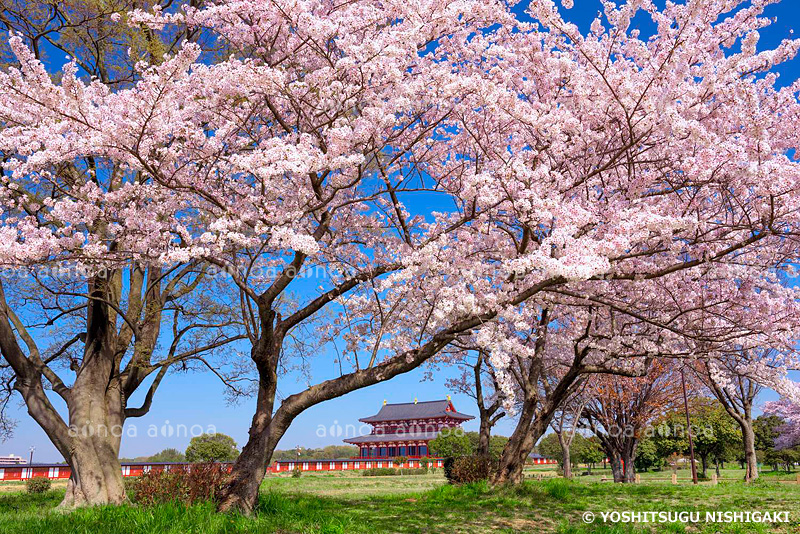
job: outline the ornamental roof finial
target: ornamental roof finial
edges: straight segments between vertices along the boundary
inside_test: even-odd
[[[384,407],[387,403],[387,401],[385,398],[383,401],[383,402]]]
[[[417,404],[418,402],[418,400],[416,396],[414,399],[414,404]]]

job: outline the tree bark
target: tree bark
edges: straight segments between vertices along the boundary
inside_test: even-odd
[[[257,504],[259,487],[266,473],[266,469],[275,448],[292,419],[284,422],[276,419],[273,413],[275,397],[277,389],[277,366],[283,337],[270,327],[275,316],[268,312],[263,323],[264,333],[252,350],[251,355],[259,374],[259,386],[256,407],[249,431],[249,438],[232,468],[230,481],[220,497],[219,511],[237,510],[249,515]]]
[[[517,484],[523,481],[523,472],[525,460],[536,443],[544,432],[542,425],[534,425],[536,402],[527,398],[523,403],[519,421],[504,448],[500,458],[498,468],[491,480],[492,485],[511,484]],[[539,434],[534,430],[534,426],[541,427]]]
[[[626,454],[622,457],[624,474],[623,475],[623,483],[634,483],[636,471],[635,470],[635,452],[626,452]]]
[[[524,476],[523,470],[526,461],[534,446],[545,433],[557,410],[570,395],[583,370],[581,363],[589,348],[580,349],[575,345],[575,358],[569,370],[562,376],[543,401],[539,398],[538,382],[541,376],[542,370],[536,358],[528,369],[520,369],[528,376],[520,382],[524,395],[522,408],[518,422],[500,457],[498,468],[491,478],[490,483],[494,485],[522,483]],[[542,314],[540,321],[542,332],[537,336],[536,347],[537,358],[541,356],[545,348],[548,319],[548,314],[546,309]]]
[[[88,505],[119,504],[126,500],[118,454],[123,424],[125,420],[123,398],[119,382],[114,373],[118,358],[112,330],[113,326],[106,305],[92,301],[87,309],[87,327],[83,363],[77,371],[74,383],[69,389],[54,376],[42,361],[33,342],[21,334],[28,345],[29,355],[25,355],[10,324],[14,322],[22,330],[19,322],[7,306],[4,294],[0,285],[0,350],[15,372],[14,388],[22,395],[29,413],[42,428],[70,466],[71,476],[61,508],[71,508]],[[66,424],[47,398],[41,381],[45,375],[67,405],[70,425]],[[90,292],[94,295],[104,290],[92,282]]]
[[[635,464],[637,441],[632,437],[620,439],[600,434],[596,434],[600,441],[602,448],[608,457],[612,473],[613,479],[615,483],[633,483],[635,480]]]
[[[742,430],[745,453],[745,462],[746,468],[744,481],[749,482],[759,478],[757,459],[755,447],[755,435],[752,426],[752,421],[747,421],[745,418],[740,425]]]
[[[476,451],[477,455],[484,456],[489,456],[489,448],[491,432],[491,426],[488,417],[484,417],[481,413],[481,418],[479,432],[479,437],[478,446]]]
[[[191,351],[179,352],[179,340],[189,329],[177,333],[164,358],[154,362],[152,358],[159,339],[164,307],[167,300],[187,294],[194,285],[181,283],[196,270],[194,265],[187,265],[166,280],[161,268],[137,264],[127,268],[128,278],[125,282],[121,270],[113,270],[87,278],[85,303],[74,311],[85,309],[86,314],[75,326],[80,330],[45,362],[33,337],[8,304],[3,286],[0,280],[0,351],[14,373],[14,389],[22,395],[29,413],[41,427],[71,468],[71,478],[61,508],[70,508],[87,505],[118,504],[126,500],[118,454],[126,419],[145,415],[149,411],[155,393],[171,364],[220,346],[243,336],[220,336],[219,328],[214,326],[213,341],[207,345],[192,343]],[[73,384],[68,387],[48,364],[60,357],[74,374]],[[51,391],[63,400],[69,415],[65,420],[52,405],[44,389],[45,380],[49,383]],[[128,401],[151,373],[155,374],[139,407],[128,407]],[[83,343],[83,355],[66,357],[66,350]],[[131,355],[123,365],[123,359],[126,354]]]
[[[570,446],[562,440],[560,438],[560,442],[562,451],[563,476],[568,479],[572,478],[571,462],[570,451]]]
[[[70,509],[90,505],[121,504],[127,500],[118,455],[117,439],[95,436],[88,439],[77,440],[73,442],[73,453],[68,460],[71,470],[71,475],[68,481],[67,490],[59,508]]]
[[[257,408],[252,421],[248,441],[233,466],[229,483],[222,494],[218,508],[222,512],[236,510],[248,515],[252,513],[258,501],[258,492],[275,448],[289,424],[283,425],[273,419],[267,398],[268,392],[263,388],[259,388]]]
[[[623,467],[623,462],[620,456],[614,451],[607,451],[608,453],[610,467],[612,472],[612,476],[615,483],[623,483],[625,479]]]
[[[736,381],[737,389],[734,394],[720,387],[714,380],[707,365],[706,374],[711,390],[727,412],[740,426],[742,433],[745,456],[740,462],[741,467],[745,469],[744,481],[749,482],[759,477],[752,417],[753,404],[762,387],[749,377],[740,375]]]
[[[479,427],[479,439],[476,454],[482,456],[489,456],[490,452],[490,444],[491,430],[496,423],[500,419],[505,415],[501,408],[501,400],[497,397],[487,408],[484,397],[482,381],[483,377],[482,370],[485,356],[483,351],[479,351],[477,360],[473,368],[475,389],[474,392],[477,406],[478,406],[480,426]],[[500,388],[495,381],[495,391]]]
[[[126,500],[120,464],[118,457],[124,419],[121,409],[121,401],[116,388],[107,391],[104,383],[97,374],[87,372],[79,375],[72,389],[68,406],[70,426],[66,426],[47,399],[39,381],[35,384],[27,384],[19,379],[15,387],[23,394],[29,413],[45,431],[70,467],[71,475],[64,498],[58,507],[68,509],[90,505],[119,504]]]
[[[87,321],[87,340],[84,353],[84,363],[81,367],[72,386],[68,403],[70,446],[65,458],[71,467],[71,475],[66,493],[60,507],[67,508],[103,504],[120,504],[126,500],[119,458],[119,452],[125,417],[123,394],[116,370],[118,357],[113,323],[106,305],[98,302],[89,304]],[[98,292],[107,289],[99,286],[91,286]]]

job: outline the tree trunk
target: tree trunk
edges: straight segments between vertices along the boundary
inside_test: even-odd
[[[111,378],[115,363],[114,347],[106,335],[105,324],[97,330],[95,341],[87,346],[84,359],[90,359],[91,363],[83,365],[74,382],[68,404],[70,445],[65,458],[72,472],[61,508],[72,508],[89,505],[120,504],[126,500],[119,458],[119,451],[125,418],[123,398],[118,380]]]
[[[570,479],[572,476],[571,462],[570,453],[570,449],[571,448],[567,447],[562,450],[563,454],[563,472],[564,478]]]
[[[259,372],[260,380],[255,413],[252,419],[249,431],[249,438],[232,468],[230,479],[220,498],[219,511],[237,510],[245,514],[251,514],[258,501],[258,491],[275,448],[291,421],[279,421],[273,414],[275,394],[277,389],[276,352],[266,350],[264,346],[271,346],[279,351],[279,347],[267,340],[262,340],[254,349],[253,359]]]
[[[613,479],[615,483],[622,483],[625,481],[625,477],[623,467],[623,462],[621,458],[615,451],[611,451],[608,455],[609,462],[612,473]]]
[[[563,476],[568,479],[572,478],[571,462],[570,449],[570,445],[565,437],[564,439],[560,433],[559,436],[559,443],[561,447],[563,460],[562,461]]]
[[[563,376],[548,398],[540,405],[538,394],[532,386],[528,384],[519,420],[500,457],[498,468],[493,475],[490,481],[492,485],[522,483],[524,476],[523,469],[526,461],[533,448],[546,431],[557,409],[568,397],[575,382],[579,377],[577,367],[573,367]],[[545,321],[548,315],[544,314]],[[543,347],[543,338],[540,339]]]
[[[523,471],[525,461],[530,452],[543,433],[549,421],[542,426],[540,422],[534,421],[536,400],[524,400],[519,420],[500,457],[498,468],[491,480],[492,485],[511,484],[517,484],[523,481],[524,475]]]
[[[484,360],[484,353],[479,351],[479,356],[473,369],[474,373],[476,402],[477,402],[480,423],[478,444],[476,454],[482,456],[488,456],[490,453],[490,445],[491,429],[502,416],[503,418],[503,413],[498,411],[501,406],[499,398],[495,400],[488,408],[485,404],[483,393],[481,368]]]
[[[482,456],[489,456],[489,447],[491,431],[491,424],[488,416],[485,418],[482,414],[480,423],[478,447],[477,446],[476,454]]]
[[[479,325],[478,319],[464,320],[450,330],[436,334],[433,338],[422,346],[395,356],[383,362],[326,380],[284,398],[278,409],[273,412],[278,380],[277,369],[284,338],[293,323],[282,323],[279,314],[269,309],[267,304],[259,301],[259,315],[262,325],[261,336],[251,350],[251,358],[255,363],[259,377],[259,387],[255,413],[252,420],[248,440],[232,469],[228,484],[221,494],[218,509],[222,511],[237,510],[246,514],[252,513],[258,501],[258,491],[275,448],[294,418],[305,410],[317,404],[359,389],[385,381],[417,368],[455,339],[456,334]]]
[[[635,446],[627,448],[629,450],[624,451],[621,456],[623,466],[623,483],[635,483]]]
[[[701,475],[703,478],[707,478],[707,474],[708,460],[707,455],[702,455],[700,456],[701,460]]]
[[[758,471],[757,458],[755,448],[755,437],[751,422],[744,418],[740,424],[742,431],[743,440],[745,452],[745,462],[746,468],[744,481],[749,482],[758,478]]]
[[[294,418],[305,410],[321,402],[335,398],[355,390],[384,381],[416,368],[453,340],[452,334],[442,335],[418,348],[384,362],[324,381],[283,399],[278,409],[273,411],[277,385],[277,367],[285,331],[282,327],[273,329],[271,323],[276,313],[260,310],[263,317],[262,337],[252,349],[252,358],[259,373],[259,388],[255,413],[252,420],[248,440],[232,469],[228,484],[221,494],[218,509],[222,511],[237,510],[246,514],[252,513],[258,501],[258,491],[275,448]]]
[[[118,454],[118,448],[113,445],[114,438],[109,439],[96,436],[89,439],[76,440],[72,457],[68,460],[71,470],[71,474],[65,495],[58,508],[68,509],[91,505],[120,504],[126,501],[126,497]]]
[[[98,298],[88,304],[83,360],[76,373],[72,387],[68,388],[52,375],[47,376],[53,391],[59,395],[67,405],[69,415],[68,426],[50,402],[42,386],[44,365],[34,347],[29,342],[29,358],[23,353],[11,328],[11,316],[0,284],[0,350],[15,372],[14,389],[20,392],[25,402],[28,412],[41,427],[70,466],[71,476],[61,508],[71,508],[90,505],[119,504],[126,500],[118,454],[125,416],[123,396],[118,376],[115,372],[120,358],[114,342],[114,321],[110,318],[108,308],[102,301],[106,284],[93,279],[89,285],[89,293]]]

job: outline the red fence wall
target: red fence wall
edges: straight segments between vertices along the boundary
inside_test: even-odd
[[[360,470],[374,468],[391,468],[395,467],[410,468],[418,468],[423,467],[419,459],[408,459],[402,466],[395,465],[391,459],[336,459],[330,460],[277,461],[268,467],[267,471],[273,473],[285,473],[293,470],[298,467],[303,471],[341,471]],[[31,466],[23,464],[21,465],[0,465],[0,481],[25,480],[36,477],[46,477],[52,479],[68,479],[70,475],[70,467],[63,464],[35,464]],[[181,466],[192,466],[188,463],[122,463],[122,477],[134,477],[153,470],[159,471],[172,469]],[[444,460],[440,458],[428,458],[429,466],[441,468]],[[555,464],[555,460],[545,459],[533,459],[534,464]],[[225,463],[229,468],[233,463]]]

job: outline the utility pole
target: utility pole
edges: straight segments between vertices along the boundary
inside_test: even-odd
[[[689,413],[688,400],[685,381],[685,374],[683,366],[681,369],[681,377],[684,403],[687,428],[688,441],[689,445],[692,476],[693,484],[698,484],[698,479],[694,453],[693,440],[691,430],[691,426]]]

